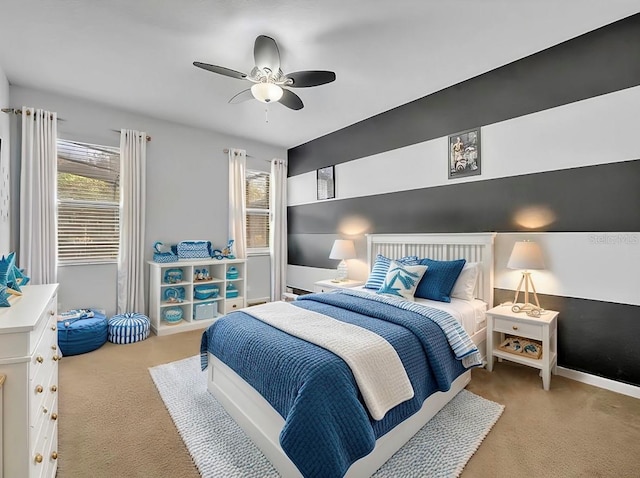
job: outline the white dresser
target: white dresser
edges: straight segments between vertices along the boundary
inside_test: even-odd
[[[27,478],[54,478],[57,468],[57,457],[58,361],[60,357],[57,344],[56,316],[57,308],[57,284],[47,285],[30,285],[22,288],[23,296],[11,299],[11,307],[0,309],[0,375],[6,375],[3,390],[2,441],[3,449],[0,453],[2,459],[0,476]]]

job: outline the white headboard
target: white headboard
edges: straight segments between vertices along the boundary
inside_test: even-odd
[[[421,258],[427,257],[436,260],[452,260],[464,258],[469,262],[476,262],[480,264],[480,274],[476,290],[476,297],[486,302],[489,307],[493,307],[493,252],[494,240],[496,233],[485,233],[433,234],[367,234],[367,258],[370,271],[378,253],[392,259],[410,255],[415,255]]]

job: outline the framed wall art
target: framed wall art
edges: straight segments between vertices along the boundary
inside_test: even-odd
[[[448,137],[449,154],[448,161],[448,178],[451,179],[481,174],[481,155],[480,128],[478,127],[453,134]]]
[[[335,197],[334,165],[322,168],[317,170],[317,199],[319,200],[336,198]]]

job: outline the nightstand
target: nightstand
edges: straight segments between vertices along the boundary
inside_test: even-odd
[[[487,370],[491,372],[493,368],[493,360],[495,356],[500,360],[504,359],[539,369],[542,378],[544,390],[549,390],[551,373],[556,373],[557,361],[557,322],[558,312],[548,310],[539,317],[531,317],[523,313],[516,313],[511,310],[511,304],[495,307],[487,311]],[[535,340],[542,343],[542,355],[538,359],[521,354],[510,353],[499,349],[500,344],[505,340],[505,334]]]
[[[331,279],[323,280],[314,283],[314,292],[326,292],[337,289],[350,288],[359,286],[364,285],[364,281],[350,280],[335,282]]]

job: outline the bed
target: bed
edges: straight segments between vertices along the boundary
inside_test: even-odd
[[[223,352],[226,346],[236,340],[233,327],[249,327],[248,315],[241,311],[232,325],[233,316],[229,316],[212,325],[203,335],[202,347],[203,367],[208,366],[208,389],[261,450],[283,477],[324,476],[369,477],[398,450],[430,419],[470,382],[470,369],[462,369],[458,365],[429,363],[437,383],[444,376],[450,377],[448,383],[435,392],[423,390],[418,386],[413,398],[395,408],[378,422],[369,417],[374,435],[362,439],[372,451],[336,449],[335,453],[350,464],[344,472],[344,462],[339,472],[333,469],[315,474],[302,466],[299,456],[292,458],[283,450],[284,445],[292,456],[290,442],[298,440],[309,449],[318,444],[316,460],[324,452],[319,449],[327,445],[323,435],[319,434],[315,442],[305,442],[309,437],[291,432],[291,418],[295,411],[300,414],[298,397],[279,396],[275,398],[267,394],[274,372],[273,360],[265,360],[270,366],[262,371],[254,362],[246,367],[254,370],[240,370],[241,354],[256,347],[255,339],[242,345],[243,351]],[[379,254],[391,258],[411,256],[426,257],[439,261],[462,259],[477,264],[479,272],[473,295],[478,300],[434,304],[461,323],[483,358],[485,354],[486,332],[484,310],[493,304],[493,251],[494,233],[472,234],[379,234],[367,236],[367,254],[370,270]],[[320,428],[320,423],[330,422],[328,410],[340,409],[336,414],[347,414],[351,424],[351,418],[362,414],[356,407],[366,408],[360,402],[353,406],[351,398],[343,398],[341,388],[327,392],[327,399],[317,400],[322,409],[297,419],[299,424],[304,418],[309,420],[307,428],[313,429]],[[346,314],[357,314],[370,300],[358,296],[372,295],[368,292],[355,290],[351,292],[318,294],[303,297],[305,305],[323,312],[334,307],[352,307]],[[264,335],[267,342],[263,353],[271,354],[276,342],[272,333],[285,334],[280,331],[273,331],[264,323],[258,335]],[[226,329],[227,343],[220,339],[215,356],[211,351],[212,334]],[[360,446],[360,430],[357,439],[346,438],[341,446],[348,448]],[[341,431],[344,426],[344,417],[339,417],[333,426]],[[328,397],[340,396],[341,403],[339,407],[329,401]],[[411,379],[423,370],[408,368]],[[340,368],[331,372],[333,378],[344,375]],[[387,308],[386,299],[380,298],[381,305],[372,308]],[[298,349],[290,342],[291,355],[297,355]],[[301,378],[294,393],[301,396]],[[397,311],[398,321],[406,311]],[[357,399],[362,403],[362,394],[358,393]],[[391,422],[395,413],[397,422]],[[244,380],[241,375],[245,376],[252,384]],[[350,386],[347,378],[345,389]],[[289,336],[287,340],[299,340]],[[326,417],[319,422],[318,416]],[[265,398],[257,389],[270,398]],[[217,355],[225,357],[223,362]],[[354,424],[354,429],[362,425]]]

